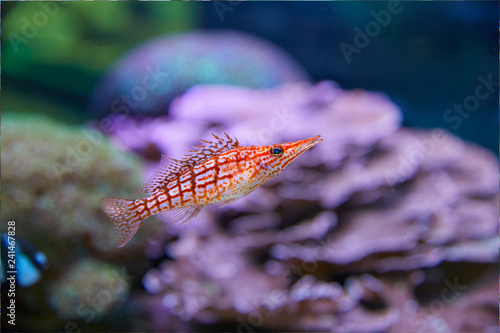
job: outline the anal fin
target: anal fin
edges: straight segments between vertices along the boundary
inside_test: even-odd
[[[240,198],[236,198],[232,199],[229,199],[224,201],[220,203],[218,207],[221,208],[221,207],[225,207],[229,205]]]
[[[191,205],[193,206],[188,206],[180,208],[176,208],[165,211],[160,213],[162,217],[166,217],[167,218],[175,223],[180,223],[181,226],[186,223],[198,215],[198,214],[204,206],[202,205]]]

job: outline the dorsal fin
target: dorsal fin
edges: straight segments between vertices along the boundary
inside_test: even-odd
[[[229,135],[224,132],[225,137],[220,138],[214,134],[211,134],[217,141],[209,141],[200,139],[201,142],[207,144],[203,146],[194,146],[195,150],[188,151],[192,154],[188,154],[182,159],[173,159],[163,155],[159,167],[144,186],[143,191],[148,194],[151,194],[162,188],[171,180],[179,176],[193,166],[218,154],[238,147],[239,143],[237,139],[229,137]]]

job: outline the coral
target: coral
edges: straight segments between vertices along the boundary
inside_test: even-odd
[[[123,269],[112,265],[98,262],[94,260],[85,260],[75,263],[52,287],[50,293],[50,305],[55,308],[60,318],[64,320],[73,319],[80,319],[96,321],[100,320],[114,307],[120,304],[127,298],[130,286],[126,274]]]
[[[272,89],[257,90],[228,86],[197,86],[172,102],[169,116],[139,121],[128,118],[116,119],[112,141],[149,160],[147,176],[154,168],[160,153],[179,159],[198,137],[207,139],[210,132],[226,132],[238,138],[241,144],[267,144],[298,140],[318,134],[325,140],[296,161],[280,176],[224,209],[210,206],[196,219],[183,226],[172,225],[167,219],[164,232],[149,239],[146,251],[151,258],[168,257],[143,277],[144,286],[151,295],[140,298],[155,329],[161,330],[172,325],[185,328],[187,323],[207,331],[217,322],[227,323],[225,330],[264,330],[401,331],[433,331],[490,330],[496,325],[497,291],[492,275],[498,262],[498,160],[492,153],[440,129],[424,130],[401,127],[401,112],[383,95],[360,90],[344,91],[331,81],[315,84],[291,83]],[[467,310],[475,313],[475,317],[466,317]]]
[[[308,76],[298,63],[276,46],[262,39],[240,32],[228,30],[215,30],[211,31],[198,31],[161,37],[137,47],[115,64],[102,78],[96,88],[89,106],[90,112],[101,117],[113,113],[125,113],[131,115],[163,115],[167,113],[169,102],[189,88],[198,84],[223,84],[238,85],[256,88],[270,88],[285,82],[308,81]]]
[[[116,249],[111,223],[99,207],[100,198],[106,196],[133,198],[140,196],[142,165],[139,160],[113,146],[106,137],[90,128],[71,126],[37,115],[7,113],[2,116],[2,156],[1,160],[2,178],[1,200],[2,204],[1,217],[3,221],[14,220],[16,225],[16,236],[30,242],[40,251],[46,254],[48,267],[37,284],[28,288],[20,288],[16,293],[16,303],[20,309],[30,309],[23,313],[23,321],[19,324],[21,330],[59,331],[62,327],[60,317],[45,303],[49,297],[53,297],[53,303],[62,317],[74,316],[76,309],[69,307],[93,294],[107,280],[97,281],[104,275],[108,276],[119,268],[109,267],[110,263],[122,266],[118,273],[133,275],[138,280],[148,266],[140,249],[158,224],[148,222],[144,227],[144,232],[126,248]],[[112,302],[103,307],[101,313],[105,314],[113,304],[122,302],[127,293],[122,291],[113,295]],[[65,286],[71,283],[76,278],[76,284],[66,291]],[[53,290],[56,294],[51,293],[50,285],[57,286]],[[3,223],[2,232],[6,231],[7,225]],[[93,264],[97,260],[102,264]],[[124,291],[129,287],[127,282]],[[125,283],[117,279],[119,284]]]
[[[19,234],[37,244],[51,244],[42,250],[49,251],[54,242],[68,242],[74,246],[88,245],[92,249],[99,252],[108,252],[114,250],[112,226],[99,207],[99,199],[104,196],[133,197],[140,195],[141,179],[141,165],[138,160],[114,148],[103,135],[85,127],[71,127],[37,116],[13,116],[9,114],[2,117],[3,126],[2,141],[2,189],[1,198],[3,206],[1,213],[2,219],[15,220],[19,226]]]

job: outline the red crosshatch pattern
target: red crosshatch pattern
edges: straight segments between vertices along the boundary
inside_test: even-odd
[[[150,195],[145,198],[132,201],[121,199],[102,199],[102,205],[103,209],[113,222],[119,246],[125,245],[132,237],[145,219],[150,216],[162,212],[168,212],[174,221],[184,223],[195,217],[204,206],[217,203],[228,204],[246,195],[265,182],[275,177],[289,165],[298,156],[322,140],[317,136],[304,140],[277,145],[267,146],[239,146],[238,141],[225,134],[225,138],[220,138],[212,134],[217,141],[210,141],[200,140],[208,146],[195,146],[196,150],[182,160],[176,160],[163,156],[158,170],[144,187],[144,191]]]

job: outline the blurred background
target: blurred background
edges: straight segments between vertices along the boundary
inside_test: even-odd
[[[498,109],[499,13],[498,2],[372,2],[2,2],[2,176],[1,199],[2,235],[8,231],[6,221],[15,221],[18,257],[27,258],[18,269],[16,304],[18,331],[144,331],[389,331],[475,331],[498,332]],[[151,218],[125,248],[116,249],[110,223],[99,207],[100,197],[140,198],[142,185],[157,166],[162,154],[180,159],[199,139],[224,130],[243,144],[263,145],[301,139],[320,134],[325,140],[256,192],[222,209],[208,206],[198,218],[181,227],[162,217]],[[9,331],[6,303],[2,302],[2,327]],[[6,283],[2,277],[2,298],[6,300]],[[6,267],[2,246],[2,274]]]

